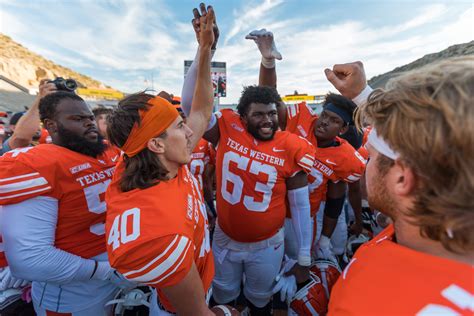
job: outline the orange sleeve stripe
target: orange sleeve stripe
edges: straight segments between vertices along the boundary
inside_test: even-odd
[[[137,270],[124,273],[124,276],[131,281],[142,283],[149,283],[154,280],[159,279],[168,274],[167,272],[177,266],[182,261],[181,259],[191,244],[191,241],[186,237],[177,235],[171,244],[160,254],[141,268]],[[159,248],[162,245],[158,245]]]

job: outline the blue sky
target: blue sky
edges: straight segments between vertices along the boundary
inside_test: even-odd
[[[260,56],[255,44],[243,38],[251,30],[265,28],[274,32],[277,46],[284,58],[277,63],[279,93],[285,95],[297,90],[301,93],[316,94],[326,93],[332,88],[325,80],[323,69],[334,64],[360,60],[364,62],[368,78],[385,72],[430,53],[439,51],[451,45],[474,40],[474,5],[472,1],[314,1],[250,0],[246,1],[228,0],[215,0],[208,3],[214,6],[221,35],[214,61],[227,61],[228,97],[221,100],[222,104],[237,102],[243,86],[257,83]],[[151,76],[156,90],[165,90],[179,96],[183,79],[183,61],[194,57],[197,46],[191,25],[192,8],[198,5],[198,1],[158,0],[148,1],[82,0],[0,0],[0,31],[35,52],[57,63],[94,78],[125,92],[135,92],[151,86]]]

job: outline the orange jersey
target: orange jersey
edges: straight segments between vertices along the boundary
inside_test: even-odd
[[[49,133],[45,128],[41,128],[41,133],[40,137],[38,141],[39,144],[45,144],[52,143],[52,140],[50,135],[49,134]]]
[[[121,192],[119,185],[122,164],[119,164],[113,181],[106,193],[107,208],[106,234],[107,238],[107,249],[111,265],[131,281],[145,284],[157,288],[161,302],[167,310],[176,311],[160,289],[178,284],[188,273],[194,263],[201,277],[205,292],[210,287],[214,274],[214,263],[210,247],[210,239],[205,205],[196,180],[185,165],[180,168],[176,177],[167,181],[161,181],[157,184],[146,189],[135,189],[128,192]]]
[[[366,144],[368,139],[368,135],[372,129],[372,126],[367,126],[367,127],[363,129],[363,135],[362,146],[361,144],[362,148]]]
[[[216,158],[212,157],[215,156],[214,150],[211,143],[210,143],[204,139],[201,139],[196,146],[194,150],[191,155],[191,160],[188,165],[188,167],[191,172],[197,179],[201,190],[203,189],[203,174],[205,169],[208,164],[212,164],[212,161]]]
[[[314,162],[314,146],[304,139],[288,132],[277,131],[272,141],[261,141],[254,139],[252,135],[246,131],[237,113],[231,110],[222,110],[218,116],[220,135],[216,161],[217,195],[216,199],[219,225],[230,238],[240,242],[254,242],[266,239],[274,235],[283,225],[287,208],[286,203],[287,190],[286,185],[286,180],[302,170],[308,173]]]
[[[329,308],[329,315],[415,315],[423,316],[428,315],[473,315],[472,305],[474,292],[474,269],[470,265],[416,251],[398,244],[394,240],[394,227],[390,225],[372,240],[359,248],[332,290]]]
[[[346,140],[336,137],[336,146],[326,147],[325,148],[319,147],[316,148],[315,162],[308,177],[308,186],[310,191],[311,215],[314,216],[319,209],[320,203],[326,200],[327,186],[328,181],[339,182],[337,181],[353,182],[358,181],[364,172],[366,161]],[[287,125],[286,130],[304,137],[313,144],[317,145],[317,140],[314,134],[314,129],[315,123],[318,118],[305,103],[301,103],[288,106],[287,115]]]
[[[5,256],[3,242],[1,234],[0,235],[0,268],[2,268],[8,266],[8,263]]]
[[[287,105],[287,121],[285,130],[290,132],[301,136],[309,140],[309,136],[313,131],[314,124],[318,118],[317,114],[304,102],[297,104],[293,104]],[[316,138],[313,144],[316,148],[317,146]]]
[[[9,152],[0,157],[0,205],[15,204],[39,196],[51,197],[58,200],[58,216],[56,230],[55,247],[84,258],[91,258],[106,251],[104,236],[104,229],[106,205],[104,199],[105,191],[111,180],[119,154],[116,150],[110,148],[97,158],[90,157],[53,144],[44,144],[34,147],[29,147],[16,149]]]
[[[367,162],[369,158],[369,154],[367,148],[365,146],[361,146],[357,151],[362,157],[366,162]]]

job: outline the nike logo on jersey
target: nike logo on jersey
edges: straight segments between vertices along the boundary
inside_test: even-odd
[[[326,159],[326,163],[334,165],[338,165],[334,162],[333,162],[328,159]]]
[[[286,150],[283,149],[278,149],[274,147],[271,149],[275,152],[282,152]]]
[[[116,156],[115,156],[112,158],[111,159],[112,162],[115,162],[117,160],[118,156],[117,154]]]

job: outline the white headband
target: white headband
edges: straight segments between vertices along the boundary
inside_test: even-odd
[[[394,160],[396,160],[400,155],[396,152],[390,148],[390,147],[382,138],[378,136],[376,131],[373,127],[369,133],[367,142],[376,150],[380,153]]]

